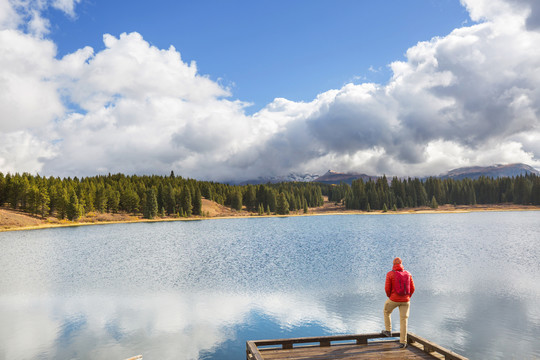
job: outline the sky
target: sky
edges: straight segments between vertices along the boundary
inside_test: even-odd
[[[344,0],[202,1],[0,0],[0,172],[27,172],[48,176],[91,176],[110,173],[167,175],[171,173],[201,180],[228,181],[298,173],[323,174],[328,170],[404,176],[437,175],[458,167],[522,162],[540,169],[540,3],[536,0]]]

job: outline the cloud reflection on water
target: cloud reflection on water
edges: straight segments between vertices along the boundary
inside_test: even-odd
[[[122,359],[142,353],[145,359],[236,359],[244,357],[245,340],[262,338],[372,332],[382,329],[383,282],[393,256],[400,254],[413,274],[417,288],[411,308],[410,331],[472,358],[515,358],[540,357],[540,312],[535,302],[540,296],[537,241],[540,230],[538,212],[378,216],[349,216],[267,219],[222,220],[193,223],[135,224],[11,233],[0,233],[0,343],[0,358],[13,359],[73,358],[82,359]]]
[[[263,314],[284,329],[292,329],[314,321],[334,333],[348,332],[352,328],[364,331],[378,329],[378,318],[351,317],[339,312],[343,299],[331,298],[333,305],[315,297],[310,299],[303,294],[262,294],[251,297],[244,294],[195,294],[159,293],[125,297],[97,296],[77,296],[65,298],[47,297],[29,297],[14,295],[0,297],[0,316],[3,320],[0,326],[0,344],[6,359],[59,358],[98,359],[109,358],[120,359],[143,353],[145,359],[197,359],[203,351],[210,352],[221,344],[236,337],[235,327],[250,321],[250,314],[255,313]],[[358,300],[355,296],[344,301]]]

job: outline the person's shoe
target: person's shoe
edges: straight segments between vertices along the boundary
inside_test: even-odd
[[[401,343],[399,346],[399,348],[404,349],[409,345],[406,343]]]
[[[380,332],[382,333],[381,334],[387,337],[392,337],[392,335],[390,331],[384,330]]]

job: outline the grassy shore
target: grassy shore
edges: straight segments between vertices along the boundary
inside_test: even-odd
[[[102,224],[146,222],[171,221],[184,221],[210,219],[223,219],[284,216],[282,215],[259,215],[244,210],[236,211],[211,201],[203,199],[203,212],[206,216],[196,216],[188,218],[172,217],[160,217],[150,220],[138,216],[122,213],[117,214],[101,213],[88,213],[77,221],[61,220],[54,217],[42,218],[6,208],[0,208],[0,232],[4,231],[27,230],[57,227],[93,225]],[[348,210],[342,205],[326,201],[322,207],[310,208],[306,215],[301,211],[291,212],[288,216],[346,215],[356,214],[373,215],[443,213],[461,213],[483,211],[540,211],[540,206],[517,205],[513,204],[479,205],[468,206],[464,205],[442,205],[435,209],[425,207],[400,209],[396,211],[374,211],[368,212],[357,210]]]

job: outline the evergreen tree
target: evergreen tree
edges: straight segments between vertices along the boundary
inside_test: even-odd
[[[96,190],[95,203],[95,209],[100,212],[103,213],[105,212],[107,205],[107,198],[105,190],[105,188],[103,184],[99,184]]]
[[[6,190],[5,192],[7,182],[5,176],[4,178],[4,174],[0,172],[0,206],[3,206],[6,200]]]
[[[163,200],[164,206],[168,215],[175,213],[176,207],[175,191],[171,183],[170,183],[164,188],[163,193]],[[174,174],[171,170],[172,174],[172,177],[174,177]]]
[[[58,218],[63,219],[67,216],[68,208],[70,201],[70,197],[67,191],[64,187],[60,192],[59,196],[58,207],[57,216]]]
[[[28,200],[27,204],[28,210],[31,214],[35,215],[38,213],[40,202],[40,193],[39,188],[35,185],[30,186],[30,187],[28,191]]]
[[[270,212],[276,212],[276,195],[274,190],[270,188],[268,188],[265,193],[266,199],[266,203],[270,210]]]
[[[430,205],[431,208],[434,209],[438,208],[438,205],[435,195],[433,195],[432,198]]]
[[[193,205],[192,211],[193,215],[202,215],[202,198],[201,193],[198,186],[195,189],[195,193],[192,199],[192,207]]]
[[[40,215],[44,218],[46,214],[48,214],[50,210],[49,205],[48,205],[50,202],[50,198],[45,188],[41,188],[43,189],[40,189],[39,198],[39,211]]]
[[[190,188],[186,185],[182,191],[181,207],[185,216],[189,218],[192,214],[192,204]]]
[[[73,221],[77,220],[82,214],[81,208],[76,193],[72,190],[70,195],[69,197],[69,201],[67,205],[66,214],[68,220]]]
[[[243,196],[243,202],[246,207],[246,209],[250,211],[254,211],[256,209],[257,203],[257,199],[256,190],[254,186],[252,185],[247,185],[247,187]]]
[[[540,177],[536,176],[533,179],[533,184],[531,190],[531,203],[535,205],[540,205]]]
[[[158,210],[157,194],[156,190],[152,187],[153,188],[148,189],[146,193],[146,200],[143,212],[143,217],[148,219],[152,219],[157,216]]]
[[[284,193],[282,192],[278,195],[277,200],[276,209],[276,213],[280,215],[284,215],[289,214],[289,204]]]
[[[242,210],[242,193],[239,191],[235,191],[232,193],[231,202],[231,208],[232,208],[238,211]]]
[[[140,201],[138,194],[132,189],[128,189],[121,193],[120,201],[124,211],[129,212],[135,214],[139,211]]]
[[[117,213],[119,209],[120,199],[120,193],[111,187],[109,185],[106,190],[105,192],[106,196],[106,207],[108,212]]]

